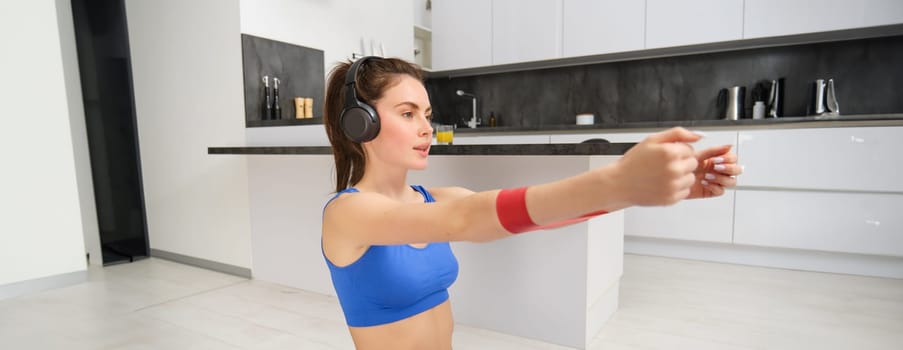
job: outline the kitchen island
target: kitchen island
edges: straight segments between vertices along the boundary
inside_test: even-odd
[[[481,244],[454,242],[452,246],[460,265],[459,279],[450,290],[453,312],[458,323],[582,349],[617,309],[619,280],[622,272],[624,222],[623,212],[615,212],[585,222],[553,230],[520,235],[502,240]],[[320,248],[321,215],[323,206],[334,191],[333,158],[329,147],[210,147],[207,153],[226,155],[255,155],[248,158],[252,258],[252,273],[254,278],[330,295],[334,293]],[[465,145],[432,146],[428,170],[409,172],[409,183],[430,187],[461,186],[477,191],[534,184],[556,180],[614,162],[634,143],[588,143],[584,144]],[[335,317],[342,318],[341,313],[336,309]]]

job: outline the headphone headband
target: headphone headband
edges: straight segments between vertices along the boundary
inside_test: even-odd
[[[353,62],[349,69],[346,73],[345,82],[344,84],[346,89],[345,104],[346,106],[350,106],[354,105],[354,102],[359,100],[357,96],[355,87],[356,83],[357,76],[357,72],[363,64],[366,61],[370,59],[380,59],[380,57],[374,56],[364,56]]]

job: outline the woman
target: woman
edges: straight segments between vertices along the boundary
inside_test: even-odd
[[[636,205],[669,205],[683,199],[721,196],[726,188],[735,186],[734,176],[742,172],[729,145],[694,152],[690,144],[702,137],[679,127],[652,135],[632,148],[616,163],[554,182],[522,188],[476,192],[458,187],[424,189],[406,184],[407,171],[425,169],[432,136],[431,107],[419,68],[399,59],[368,57],[334,67],[328,80],[324,124],[335,155],[337,195],[325,205],[323,216],[322,249],[356,349],[451,349],[453,322],[447,289],[457,277],[458,266],[447,242],[454,241],[488,242],[515,234],[571,223],[596,215]]]

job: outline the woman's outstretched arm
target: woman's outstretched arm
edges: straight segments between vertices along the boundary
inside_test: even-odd
[[[688,144],[698,140],[701,136],[681,128],[674,128],[650,136],[632,148],[617,162],[560,180],[528,187],[522,198],[528,216],[537,229],[544,225],[552,224],[598,211],[613,211],[636,205],[669,205],[687,197],[695,181],[694,172],[698,164],[693,148]],[[402,203],[377,193],[357,193],[341,196],[328,205],[324,213],[324,230],[337,239],[356,245],[400,244],[451,241],[469,241],[484,242],[511,236],[500,220],[507,215],[497,211],[500,189],[470,194],[456,199],[427,204],[421,203]]]

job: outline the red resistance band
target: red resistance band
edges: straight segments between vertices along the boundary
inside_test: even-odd
[[[577,218],[569,219],[541,226],[534,223],[530,217],[526,207],[525,198],[527,187],[521,187],[512,189],[504,189],[499,192],[496,202],[497,215],[501,224],[508,232],[516,234],[534,230],[554,228],[560,227],[584,221],[599,215],[607,214],[607,211],[598,211],[586,214]]]

